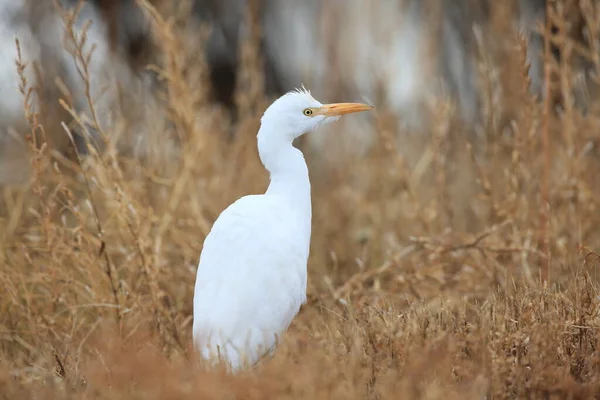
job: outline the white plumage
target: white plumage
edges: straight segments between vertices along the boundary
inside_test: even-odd
[[[308,170],[302,153],[292,145],[294,139],[326,123],[337,120],[342,114],[368,110],[372,106],[356,103],[343,103],[324,105],[313,98],[308,91],[303,89],[290,92],[276,100],[264,113],[258,135],[259,157],[270,174],[270,184],[265,194],[245,196],[236,201],[221,213],[205,240],[200,258],[195,285],[193,335],[195,346],[205,360],[217,360],[220,356],[234,371],[246,366],[251,366],[275,347],[277,337],[284,332],[306,299],[307,269],[311,231],[311,203]]]

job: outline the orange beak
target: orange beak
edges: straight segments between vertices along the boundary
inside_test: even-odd
[[[341,116],[342,115],[364,111],[374,109],[374,107],[366,104],[358,103],[333,103],[331,104],[327,104],[315,110],[317,115],[323,115],[327,117]]]

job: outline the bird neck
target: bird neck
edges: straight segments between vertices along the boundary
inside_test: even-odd
[[[261,127],[258,136],[258,149],[260,158],[263,164],[270,174],[270,183],[266,193],[268,195],[278,195],[286,198],[292,207],[300,212],[300,215],[310,221],[311,215],[310,183],[309,178],[308,169],[302,152],[293,146],[291,141],[288,136],[279,132],[273,133],[271,131]]]

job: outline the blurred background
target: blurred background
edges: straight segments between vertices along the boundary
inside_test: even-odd
[[[23,198],[41,173],[57,172],[53,179],[65,179],[65,171],[77,172],[86,162],[112,166],[120,180],[131,181],[131,195],[162,217],[158,228],[164,235],[176,219],[172,211],[168,190],[190,189],[180,195],[189,200],[195,229],[205,231],[224,205],[249,191],[263,191],[267,179],[256,157],[255,136],[260,116],[271,100],[303,83],[321,102],[364,101],[377,105],[377,113],[347,118],[301,139],[298,144],[305,152],[313,175],[316,215],[327,216],[328,225],[315,228],[316,264],[334,269],[365,256],[378,265],[417,235],[450,232],[472,235],[504,221],[522,219],[518,241],[531,234],[539,243],[560,249],[598,240],[591,219],[581,224],[570,209],[569,229],[553,222],[543,207],[556,195],[555,207],[565,204],[561,195],[589,197],[597,188],[597,133],[594,129],[598,70],[597,3],[590,1],[511,0],[500,3],[485,0],[399,1],[188,0],[183,2],[118,0],[60,1],[2,0],[0,16],[0,183],[6,187],[4,203],[14,205],[14,190],[24,190]],[[202,234],[190,250],[189,264],[193,266]],[[19,222],[8,224],[15,233]]]
[[[115,397],[103,388],[115,384],[128,398],[134,385],[128,371],[147,371],[137,376],[144,385],[162,385],[167,378],[178,391],[184,375],[201,391],[206,383],[189,376],[193,284],[203,241],[221,210],[244,194],[265,192],[269,178],[258,157],[255,141],[262,113],[275,98],[303,83],[320,102],[370,102],[376,110],[348,117],[297,140],[307,160],[312,184],[313,224],[306,304],[290,328],[291,348],[277,353],[280,360],[255,375],[254,386],[267,393],[276,385],[305,389],[320,381],[325,398],[331,398],[329,381],[343,375],[358,399],[375,387],[387,387],[393,395],[397,385],[439,387],[439,398],[448,398],[446,388],[480,391],[474,396],[530,398],[534,387],[547,399],[546,388],[587,386],[590,393],[598,393],[598,252],[600,248],[600,103],[597,96],[600,71],[600,4],[594,0],[181,0],[0,0],[0,393],[4,382],[38,382],[58,376],[78,391],[82,375],[101,393]],[[162,361],[137,363],[135,353],[101,350],[87,340],[95,334],[107,345],[121,339],[129,351],[144,353],[154,343]],[[208,377],[218,392],[234,385]],[[251,382],[240,382],[236,390],[245,393]],[[437,362],[442,344],[448,356]],[[101,325],[115,330],[101,335]],[[87,360],[93,368],[81,373]]]
[[[512,95],[513,88],[504,85],[512,72],[501,67],[506,56],[516,51],[515,37],[520,33],[525,39],[531,93],[541,95],[543,85],[543,30],[546,19],[546,0],[509,0],[500,5],[486,0],[452,0],[440,1],[403,0],[366,2],[267,0],[188,0],[175,6],[166,1],[151,0],[158,9],[167,13],[178,13],[176,24],[192,37],[208,68],[208,79],[203,84],[211,102],[225,107],[235,115],[235,90],[240,84],[241,45],[255,38],[264,81],[254,83],[269,96],[277,96],[302,84],[310,88],[317,98],[340,98],[367,99],[394,112],[401,128],[427,130],[428,115],[441,99],[451,99],[457,116],[466,125],[464,129],[482,135],[482,121],[492,113],[490,109]],[[23,120],[21,100],[16,96],[15,37],[20,38],[24,60],[42,64],[44,77],[36,77],[32,67],[28,71],[29,79],[47,79],[42,100],[68,88],[73,100],[81,106],[82,84],[65,43],[64,23],[54,1],[2,0],[2,13],[2,101],[3,141],[10,141],[8,130],[18,128]],[[158,61],[158,50],[151,36],[149,19],[134,0],[85,0],[74,24],[78,30],[92,20],[88,41],[96,47],[93,65],[96,75],[91,90],[100,93],[112,82],[118,81],[124,92],[142,89],[151,93],[157,78],[144,67]],[[550,30],[578,43],[568,51],[576,66],[576,102],[584,108],[589,102],[589,91],[591,61],[585,59],[581,46],[590,45],[585,28],[586,8],[593,7],[593,1],[557,1],[557,11],[565,22],[563,27],[553,23]],[[500,125],[507,125],[514,113],[506,103],[494,116]],[[102,96],[102,120],[110,120],[108,114],[116,99],[110,93]],[[74,0],[59,0],[61,7],[73,11],[78,2]],[[560,60],[560,43],[553,42],[550,50],[556,60]],[[201,39],[200,26],[208,29]],[[363,136],[359,147],[369,144]]]
[[[53,164],[60,181],[67,170],[78,174],[75,163],[111,162],[121,178],[132,182],[132,197],[147,196],[138,199],[163,218],[160,230],[177,218],[161,209],[168,203],[166,188],[177,189],[176,179],[187,179],[185,196],[201,205],[193,209],[197,229],[206,229],[228,202],[250,191],[263,191],[267,179],[256,157],[255,136],[260,116],[271,100],[303,83],[321,102],[362,101],[377,105],[377,113],[347,118],[301,139],[298,144],[304,151],[311,167],[317,216],[327,216],[328,225],[314,230],[319,264],[333,268],[341,262],[335,254],[344,253],[342,265],[369,254],[379,264],[415,235],[449,232],[475,234],[506,219],[511,214],[534,226],[532,236],[550,246],[548,229],[556,228],[554,245],[597,240],[597,234],[578,223],[577,229],[559,227],[546,215],[532,217],[554,195],[561,197],[568,189],[587,197],[597,188],[597,132],[593,130],[597,106],[598,41],[596,24],[597,4],[592,1],[509,0],[501,3],[483,0],[312,1],[276,0],[191,0],[174,3],[169,1],[101,0],[73,1],[2,0],[0,16],[0,182],[9,190],[29,190],[39,175],[32,167],[50,174]],[[156,174],[171,184],[157,184]],[[185,166],[190,156],[195,165]],[[564,185],[553,191],[550,184]]]
[[[366,2],[357,0],[328,2],[281,0],[192,0],[173,5],[166,1],[152,0],[157,8],[167,13],[178,13],[176,24],[187,32],[193,42],[191,51],[201,53],[208,70],[208,78],[201,83],[210,103],[223,107],[236,118],[235,89],[244,85],[240,77],[241,45],[255,38],[263,80],[251,83],[269,96],[277,96],[304,83],[322,101],[365,100],[396,114],[396,122],[403,131],[430,130],[431,113],[440,101],[451,100],[456,119],[462,122],[464,134],[483,135],[485,119],[494,118],[499,131],[508,126],[516,111],[502,100],[511,96],[512,86],[499,88],[498,81],[510,80],[510,74],[519,72],[498,68],[506,54],[517,52],[515,38],[520,31],[526,41],[531,93],[541,94],[543,83],[543,42],[540,30],[546,18],[546,0],[510,0],[500,4],[484,0],[401,0]],[[68,89],[69,99],[79,110],[84,108],[84,87],[65,42],[65,25],[54,1],[2,0],[0,27],[2,42],[0,88],[3,93],[0,105],[2,156],[1,182],[21,180],[25,170],[18,163],[24,120],[22,98],[17,93],[16,49],[13,38],[19,37],[24,61],[39,63],[44,76],[37,76],[32,66],[26,71],[31,83],[45,81],[41,98],[49,107],[44,116],[57,122],[67,118],[55,100]],[[156,92],[157,78],[146,66],[158,62],[159,52],[152,38],[148,17],[133,0],[86,0],[74,23],[76,29],[82,29],[89,19],[88,43],[96,47],[92,65],[94,76],[90,90],[99,97],[101,123],[112,124],[116,114],[126,113],[142,119],[139,99],[119,101],[114,90],[106,90],[118,82],[122,93],[134,92],[147,103]],[[566,1],[563,6],[567,24],[561,33],[583,42],[583,11],[576,1]],[[361,152],[371,144],[370,125],[363,120],[357,137],[346,134],[344,151]],[[337,139],[322,131],[306,139],[316,146],[340,147]],[[133,129],[127,133],[130,147],[145,141],[143,129]],[[60,132],[51,137],[54,146],[62,152],[66,145],[65,135]],[[78,1],[62,0],[58,4],[72,12]],[[586,65],[576,71],[583,74],[576,84],[584,86]],[[587,100],[582,93],[576,100],[584,107]],[[559,58],[557,46],[553,44],[552,53]],[[491,110],[501,103],[505,106],[495,112]],[[200,26],[207,28],[201,39]]]

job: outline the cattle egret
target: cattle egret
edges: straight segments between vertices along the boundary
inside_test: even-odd
[[[204,241],[197,272],[194,297],[193,341],[196,348],[204,360],[223,360],[233,372],[254,365],[260,358],[274,349],[278,336],[284,332],[306,300],[307,266],[311,233],[311,197],[308,170],[302,152],[292,145],[294,139],[323,125],[337,120],[341,115],[369,110],[374,107],[358,103],[340,103],[323,105],[312,97],[309,91],[302,88],[287,93],[278,99],[264,112],[257,138],[260,159],[270,175],[270,183],[265,194],[244,196],[232,204],[221,213]]]

